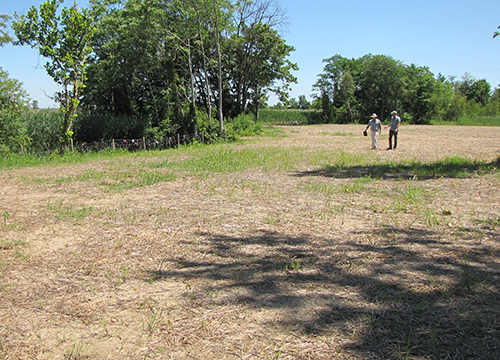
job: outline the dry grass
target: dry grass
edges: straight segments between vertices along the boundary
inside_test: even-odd
[[[230,146],[233,150],[275,148],[288,155],[301,154],[286,166],[260,167],[236,172],[204,174],[176,171],[176,178],[146,186],[112,187],[124,179],[113,175],[127,167],[146,172],[149,165],[187,161],[193,153],[165,152],[153,158],[130,157],[120,161],[104,161],[91,164],[9,170],[0,172],[0,357],[9,359],[500,359],[500,179],[498,169],[480,170],[499,157],[500,128],[403,126],[398,151],[370,151],[369,140],[360,136],[363,126],[321,126],[281,128],[286,137],[268,138]],[[396,166],[415,159],[431,165],[453,156],[474,160],[476,167],[464,170],[460,177],[452,175],[419,177]],[[388,170],[380,177],[365,177],[383,167]],[[160,166],[158,172],[171,171]],[[385,150],[386,138],[380,140]]]

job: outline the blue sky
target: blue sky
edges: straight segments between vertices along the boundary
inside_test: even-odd
[[[313,1],[281,0],[281,6],[286,12],[290,24],[287,31],[282,33],[287,43],[296,47],[289,60],[298,64],[300,70],[295,73],[299,84],[293,84],[291,96],[295,98],[305,94],[311,101],[312,87],[324,66],[323,60],[337,54],[349,58],[357,58],[369,53],[387,55],[408,65],[413,63],[420,66],[428,66],[433,73],[461,77],[467,72],[477,79],[486,79],[493,88],[500,86],[500,38],[491,38],[500,24],[500,0],[477,0],[473,1],[455,0],[390,0],[378,1],[356,0],[317,0]],[[10,77],[21,81],[25,90],[43,107],[56,107],[46,95],[52,95],[59,88],[43,70],[44,59],[40,59],[35,49],[7,45],[0,49],[0,66],[9,73]],[[10,1],[2,0],[0,12],[12,15],[14,11],[24,15],[32,5],[39,7],[41,0],[24,0]],[[66,0],[64,6],[70,6],[72,1]],[[80,1],[80,6],[85,6],[86,1]],[[271,104],[277,101],[271,98]]]

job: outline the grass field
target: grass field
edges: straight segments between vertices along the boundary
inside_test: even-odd
[[[0,177],[0,359],[500,359],[500,127],[402,126],[397,151],[386,151],[387,131],[381,135],[380,150],[370,151],[370,140],[360,135],[365,125],[319,125],[315,126],[267,128],[266,135],[232,144],[190,147],[160,152],[109,154],[34,162],[29,166],[18,159],[4,160]]]

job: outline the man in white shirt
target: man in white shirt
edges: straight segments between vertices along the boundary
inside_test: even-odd
[[[378,137],[382,129],[381,121],[378,118],[376,113],[372,114],[371,119],[368,123],[367,128],[366,126],[365,131],[370,127],[371,129],[372,149],[372,150],[376,150],[378,142]]]

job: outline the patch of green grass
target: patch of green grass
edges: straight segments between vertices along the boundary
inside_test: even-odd
[[[402,190],[401,199],[410,204],[415,205],[422,203],[425,197],[428,196],[428,192],[420,186],[412,184],[409,184]]]
[[[354,134],[352,133],[348,133],[336,132],[332,133],[324,131],[322,131],[318,134],[320,135],[331,136],[335,137],[344,136],[354,136]]]
[[[71,204],[64,204],[63,199],[54,203],[49,202],[47,205],[48,210],[52,211],[58,220],[71,220],[69,219],[77,220],[85,218],[91,216],[93,212],[93,208],[85,206],[81,207],[76,207]]]
[[[26,242],[22,240],[6,240],[2,239],[1,241],[0,239],[0,250],[7,250],[15,248],[26,245]]]
[[[366,185],[371,183],[375,180],[368,176],[359,178],[348,181],[338,184],[330,184],[320,183],[322,184],[315,183],[317,184],[310,183],[303,185],[303,189],[314,192],[323,193],[327,195],[338,194],[361,193],[366,187]]]
[[[122,170],[120,169],[115,169],[111,171],[102,171],[86,170],[80,175],[77,176],[63,177],[51,181],[56,184],[67,183],[77,181],[96,183],[110,190],[119,191],[137,187],[153,185],[162,182],[168,182],[177,179],[174,173],[157,170],[153,170],[145,169],[141,166],[134,167],[130,165],[131,169]]]
[[[311,155],[311,159],[310,160],[313,165],[317,165],[323,167],[327,173],[329,173],[346,170],[356,166],[360,166],[366,163],[365,155],[361,154],[353,153],[341,151],[331,152],[333,151],[320,151],[322,152],[317,152]]]
[[[253,148],[246,148],[236,149],[225,144],[217,144],[219,145],[208,146],[195,149],[187,149],[183,151],[183,155],[190,155],[185,160],[165,162],[164,160],[158,163],[151,165],[155,167],[164,166],[174,171],[181,171],[194,174],[211,173],[230,173],[251,170],[276,171],[293,169],[302,158],[302,149],[298,148],[284,149],[272,147],[255,149]]]

